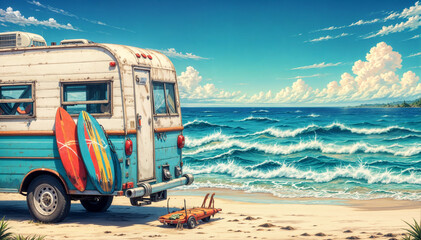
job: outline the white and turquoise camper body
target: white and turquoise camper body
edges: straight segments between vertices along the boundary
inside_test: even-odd
[[[50,217],[48,221],[61,221],[67,213],[71,200],[80,200],[88,211],[104,211],[110,206],[113,195],[128,196],[134,206],[165,199],[167,189],[193,183],[193,175],[182,175],[182,149],[183,145],[181,113],[176,74],[173,64],[167,57],[156,51],[121,45],[89,43],[46,46],[12,47],[0,49],[0,191],[26,194],[37,189],[35,185],[49,186],[44,190],[39,192],[44,198],[37,198],[38,204],[28,204],[31,210]],[[54,130],[55,116],[58,107],[63,107],[73,116],[74,121],[82,110],[89,112],[102,125],[116,149],[122,172],[122,185],[110,195],[101,195],[88,180],[87,187],[84,193],[76,190],[67,177],[60,159],[56,143]],[[59,202],[49,201],[51,196],[56,197],[60,195]],[[61,217],[55,216],[54,211],[62,211]],[[134,144],[130,155],[130,140]],[[27,198],[28,203],[35,200]]]

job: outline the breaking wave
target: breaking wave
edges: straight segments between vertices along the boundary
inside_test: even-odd
[[[325,126],[321,126],[314,124],[299,128],[286,130],[282,130],[272,127],[268,128],[264,130],[249,134],[236,136],[234,135],[229,137],[227,136],[223,139],[231,138],[248,136],[253,135],[257,135],[268,134],[280,138],[295,137],[302,134],[313,133],[317,133],[330,132],[334,133],[343,131],[362,135],[383,134],[398,131],[413,133],[421,133],[421,132],[413,129],[397,126],[392,126],[381,128],[360,128],[350,127],[345,125],[341,123],[334,123]],[[229,128],[233,128],[225,125],[213,124],[206,121],[199,120],[195,120],[187,123],[183,126],[186,128],[192,128],[190,127],[199,128],[210,127]],[[279,121],[264,117],[249,117],[239,121],[248,121],[252,120],[263,121]],[[403,138],[408,138],[421,137],[417,135],[409,135],[404,137],[399,137],[393,140]],[[209,139],[209,136],[205,137],[205,138]],[[193,144],[196,146],[198,144]]]
[[[254,110],[256,111],[252,111],[252,113],[267,113],[270,111],[266,110]]]
[[[230,151],[235,147],[244,150],[257,150],[268,154],[279,155],[285,155],[310,150],[314,150],[331,154],[351,154],[359,152],[364,153],[380,153],[391,154],[397,156],[413,156],[421,153],[421,145],[406,147],[397,144],[391,145],[376,145],[360,142],[348,145],[338,145],[330,143],[325,143],[316,139],[309,141],[300,141],[299,143],[287,145],[280,145],[276,144],[272,145],[259,143],[248,143],[243,141],[232,139],[230,139],[223,142],[210,145],[203,146],[191,151],[185,151],[183,155],[193,155],[205,152],[230,149]]]
[[[250,178],[257,179],[273,179],[286,178],[310,180],[321,183],[326,182],[330,182],[337,179],[346,178],[358,180],[363,180],[369,184],[377,183],[388,184],[392,183],[399,184],[407,183],[408,184],[421,184],[421,176],[409,171],[409,174],[405,174],[398,172],[392,172],[388,170],[380,171],[376,171],[367,167],[366,165],[352,166],[351,165],[338,167],[333,169],[319,172],[314,170],[302,170],[290,165],[283,163],[277,168],[267,171],[263,171],[258,169],[261,164],[249,167],[244,167],[237,164],[233,161],[225,163],[218,163],[213,165],[192,167],[193,166],[185,166],[184,171],[196,175],[213,173],[230,175],[232,177],[238,179]]]
[[[281,130],[271,127],[262,131],[254,133],[255,135],[260,134],[269,134],[273,136],[282,138],[291,137],[295,137],[301,134],[316,132],[333,132],[346,131],[351,133],[364,135],[379,134],[389,133],[395,131],[401,131],[418,133],[421,132],[416,130],[397,126],[392,126],[381,128],[356,128],[347,126],[341,123],[334,123],[325,126],[321,126],[313,124],[304,127],[291,130]]]
[[[241,120],[239,120],[240,122],[251,121],[258,121],[263,122],[261,121],[268,122],[279,122],[279,120],[266,117],[258,117],[250,116]]]
[[[421,185],[421,122],[417,121],[420,117],[413,114],[412,109],[401,110],[397,109],[381,109],[295,108],[244,108],[186,109],[184,130],[185,144],[183,151],[185,173],[192,173],[198,177],[193,185],[181,187],[186,189],[212,187],[254,192],[269,193],[275,196],[288,198],[301,197],[361,199],[389,198],[421,201],[421,193],[418,189]],[[171,138],[178,137],[176,132]]]
[[[389,141],[404,140],[414,140],[421,139],[421,136],[419,135],[404,135],[406,136],[401,136],[389,139],[385,139],[384,141]]]
[[[188,147],[192,148],[193,147],[201,146],[210,142],[219,141],[223,141],[228,139],[231,138],[227,136],[223,134],[222,135],[222,131],[219,131],[202,138],[198,139],[194,139],[187,136],[185,136],[185,146]]]
[[[223,128],[233,128],[231,127],[226,125],[214,124],[206,121],[200,120],[196,120],[188,122],[184,125],[185,130],[186,129],[193,128],[204,128],[211,127],[216,128],[214,127]]]

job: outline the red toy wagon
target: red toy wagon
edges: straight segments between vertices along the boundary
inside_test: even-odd
[[[186,209],[186,202],[183,210],[182,210],[166,214],[166,215],[159,217],[159,221],[164,224],[172,225],[176,225],[178,226],[187,223],[188,228],[192,229],[196,226],[198,221],[201,220],[205,222],[209,222],[211,217],[223,209],[218,208],[214,208],[214,197],[215,193],[212,194],[207,209],[205,206],[209,193],[205,197],[203,202],[200,208],[196,208]],[[168,207],[168,201],[167,203],[167,209]]]

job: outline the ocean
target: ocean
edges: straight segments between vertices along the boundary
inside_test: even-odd
[[[238,190],[250,193],[269,193],[278,198],[296,198],[306,197],[348,199],[367,199],[388,198],[421,201],[421,109],[413,108],[182,108],[185,142],[183,151],[184,173],[192,173],[195,177],[195,183],[182,189],[215,188]]]

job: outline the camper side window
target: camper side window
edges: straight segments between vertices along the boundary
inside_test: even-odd
[[[61,87],[62,92],[61,105],[70,114],[77,115],[83,110],[95,115],[111,115],[111,82],[100,82],[78,83],[66,83],[62,82]]]
[[[8,118],[31,117],[35,117],[34,104],[34,84],[18,84],[0,84],[0,118]]]
[[[154,113],[160,115],[177,114],[177,109],[175,95],[174,84],[170,83],[154,82],[153,85],[154,107]]]

